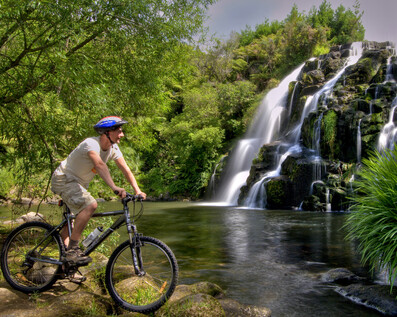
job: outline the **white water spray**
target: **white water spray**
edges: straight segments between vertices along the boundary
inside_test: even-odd
[[[279,86],[268,93],[259,108],[254,121],[243,139],[239,141],[237,146],[232,152],[217,198],[218,201],[230,205],[236,205],[241,187],[245,185],[248,176],[252,161],[255,157],[263,145],[275,141],[279,136],[281,127],[282,117],[287,107],[286,103],[288,95],[288,86],[291,81],[296,81],[304,65],[303,64],[281,82]],[[329,81],[313,96],[308,97],[298,125],[293,129],[286,133],[294,136],[294,141],[290,148],[284,153],[280,153],[280,159],[276,162],[277,170],[266,173],[257,183],[253,185],[245,202],[245,206],[265,208],[266,194],[264,187],[265,182],[278,175],[283,161],[292,153],[296,153],[300,148],[299,143],[302,124],[309,113],[316,110],[318,106],[319,100],[326,100],[332,92],[333,87],[340,78],[344,72],[345,68],[356,63],[362,55],[362,43],[353,43],[351,48],[352,54],[347,60],[345,67],[333,78]]]
[[[356,143],[357,143],[356,147],[357,157],[357,163],[360,163],[361,161],[361,154],[362,150],[361,139],[361,123],[362,119],[359,119],[358,123],[357,134],[357,138]]]
[[[394,122],[394,117],[395,111],[397,107],[397,96],[393,101],[391,106],[391,110],[389,115],[389,119],[388,123],[384,126],[379,137],[378,144],[378,151],[383,151],[386,149],[393,149],[394,147],[395,142],[397,142],[397,128]]]
[[[237,205],[240,188],[245,185],[253,159],[255,158],[263,144],[269,143],[278,137],[280,130],[280,125],[282,120],[282,116],[286,109],[285,105],[288,97],[288,86],[291,81],[296,81],[304,65],[304,63],[282,81],[279,86],[273,89],[268,93],[259,107],[253,123],[248,130],[244,138],[240,140],[231,154],[219,191],[217,195],[216,200],[227,205]]]

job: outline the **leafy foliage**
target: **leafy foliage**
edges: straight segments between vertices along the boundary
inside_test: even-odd
[[[244,132],[252,117],[263,93],[274,86],[285,74],[312,55],[327,53],[330,45],[362,39],[364,34],[358,4],[351,10],[340,6],[334,11],[326,0],[317,9],[313,7],[309,14],[301,13],[295,5],[285,20],[260,23],[253,30],[249,27],[239,33],[232,33],[227,41],[217,40],[203,52],[194,45],[193,38],[203,35],[202,24],[208,6],[214,0],[166,1],[161,0],[115,1],[98,0],[93,3],[82,0],[57,1],[4,0],[0,7],[0,163],[8,169],[10,183],[4,181],[0,191],[5,195],[14,181],[32,195],[45,194],[51,172],[83,138],[92,135],[92,125],[105,115],[120,115],[131,123],[125,128],[126,136],[121,145],[123,153],[145,191],[152,195],[170,195],[197,198],[202,196],[214,167],[236,138]],[[94,194],[105,198],[113,194],[100,180],[94,180],[90,189]],[[117,184],[125,185],[125,179],[114,165],[109,164]]]
[[[328,52],[330,45],[339,44],[344,44],[363,40],[365,31],[361,22],[362,13],[360,12],[358,1],[354,6],[354,11],[347,9],[341,5],[334,12],[330,3],[324,0],[318,8],[313,7],[307,15],[298,11],[298,7],[294,5],[286,19],[282,22],[274,21],[270,23],[267,19],[263,24],[257,25],[254,31],[249,27],[241,32],[240,45],[236,53],[238,59],[246,61],[248,65],[240,72],[245,78],[253,81],[262,89],[266,87],[272,78],[280,79],[294,67],[311,57]]]
[[[0,8],[0,99],[0,137],[8,154],[8,163],[19,167],[21,183],[30,181],[28,176],[51,171],[84,137],[90,135],[92,124],[105,115],[114,114],[130,118],[153,114],[168,107],[162,78],[168,73],[173,61],[178,56],[182,41],[188,41],[200,30],[206,6],[213,0],[170,1],[152,0],[128,1],[122,0],[89,2],[81,0],[74,0],[57,2],[18,0],[14,1],[3,1]]]
[[[353,240],[359,240],[359,248],[362,254],[362,261],[371,265],[373,269],[384,268],[388,270],[389,280],[393,287],[397,274],[397,205],[396,201],[397,189],[397,149],[393,150],[388,150],[383,153],[373,153],[369,159],[363,159],[363,166],[355,183],[357,185],[356,194],[352,199],[354,204],[351,209],[351,212],[347,220],[347,227],[349,231],[348,237]]]

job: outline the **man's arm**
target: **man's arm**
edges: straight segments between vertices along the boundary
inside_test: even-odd
[[[136,195],[141,195],[144,199],[146,198],[146,194],[141,191],[133,174],[125,161],[126,160],[122,157],[121,157],[114,161],[118,167],[122,172],[127,180],[133,188],[135,192]]]
[[[119,196],[123,198],[127,195],[126,194],[125,189],[120,187],[116,186],[110,174],[108,167],[104,161],[103,163],[103,161],[97,152],[93,151],[89,151],[88,154],[89,158],[92,160],[95,169],[98,174],[113,191],[113,192],[117,191]]]

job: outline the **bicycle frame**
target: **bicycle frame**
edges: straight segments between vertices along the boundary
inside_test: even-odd
[[[129,243],[132,254],[135,273],[140,276],[144,275],[145,273],[142,267],[142,259],[140,253],[140,249],[141,243],[139,239],[140,234],[137,231],[137,226],[131,223],[129,207],[128,206],[128,201],[133,201],[135,205],[135,200],[131,200],[131,198],[122,198],[123,210],[112,211],[110,212],[94,213],[91,217],[104,217],[121,215],[118,219],[95,240],[85,249],[83,253],[88,256],[91,253],[105,240],[115,231],[121,227],[126,222],[127,230],[129,237]],[[72,220],[77,217],[71,213],[70,209],[66,205],[66,210],[63,215],[63,219],[61,223],[55,227],[52,231],[47,233],[45,237],[40,241],[30,253],[33,254],[44,242],[47,238],[57,231],[60,232],[65,225],[67,225],[69,237],[71,236],[72,224]],[[45,259],[27,255],[27,260],[31,260],[60,265],[64,264],[63,262],[55,259]],[[65,247],[63,244],[63,252],[66,252]]]

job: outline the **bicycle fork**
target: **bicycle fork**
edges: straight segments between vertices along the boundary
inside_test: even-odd
[[[139,233],[138,233],[135,225],[131,225],[127,220],[127,228],[129,236],[129,244],[132,256],[132,259],[134,267],[134,271],[137,276],[141,277],[145,275],[146,275],[146,273],[143,268],[143,263],[142,259],[141,252],[142,243],[139,238]]]

